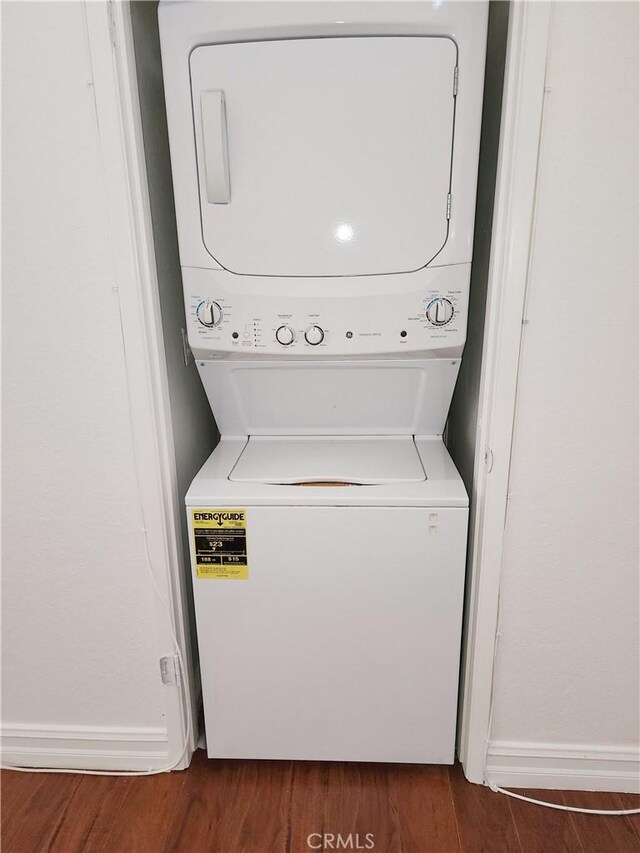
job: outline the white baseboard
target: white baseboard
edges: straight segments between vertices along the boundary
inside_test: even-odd
[[[0,729],[0,740],[3,766],[7,766],[125,771],[155,770],[170,766],[177,759],[171,757],[167,729],[162,727],[125,727],[52,725],[44,727],[18,723],[3,725]]]
[[[487,773],[489,781],[508,788],[532,788],[640,793],[640,752],[638,748],[603,745],[536,743],[503,741],[491,741],[487,759]]]

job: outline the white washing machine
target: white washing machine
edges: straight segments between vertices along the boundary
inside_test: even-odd
[[[195,2],[161,2],[159,15],[175,195],[189,341],[223,439],[193,482],[186,496],[208,752],[211,757],[449,763],[453,762],[468,508],[466,492],[441,438],[460,363],[466,330],[487,17],[486,3]]]

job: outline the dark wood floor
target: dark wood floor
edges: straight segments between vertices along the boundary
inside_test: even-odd
[[[108,853],[179,851],[186,853],[309,853],[308,837],[313,833],[350,836],[351,847],[339,848],[337,838],[323,849],[366,849],[367,833],[373,833],[373,853],[442,853],[450,851],[552,853],[575,850],[584,853],[637,853],[640,849],[640,820],[636,817],[610,817],[575,815],[523,803],[466,782],[459,767],[271,762],[210,761],[198,750],[188,771],[141,778],[3,772],[2,777],[2,853],[101,851]],[[639,798],[630,795],[536,791],[526,793],[566,804],[612,809],[638,807]],[[311,845],[319,845],[319,835],[311,836]]]

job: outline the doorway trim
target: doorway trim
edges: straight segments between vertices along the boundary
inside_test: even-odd
[[[130,2],[87,2],[83,3],[98,136],[105,186],[105,196],[116,275],[126,367],[132,435],[140,505],[141,531],[144,537],[150,583],[154,589],[159,681],[161,676],[165,695],[166,751],[144,766],[149,771],[188,768],[197,740],[196,686],[189,629],[185,567],[180,532],[183,521],[178,484],[151,215],[138,94]]]
[[[467,780],[486,784],[486,755],[489,742],[505,524],[522,329],[534,224],[538,161],[543,110],[551,8],[550,2],[513,2],[510,9],[494,213],[487,296],[470,521],[470,595],[465,630],[460,729],[458,753]]]

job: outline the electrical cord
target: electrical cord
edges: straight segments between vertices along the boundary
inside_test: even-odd
[[[492,791],[527,802],[563,811],[600,815],[627,815],[640,814],[640,809],[603,810],[597,809],[590,809],[578,807],[573,807],[532,798],[502,788],[494,784],[489,783],[489,786]]]

